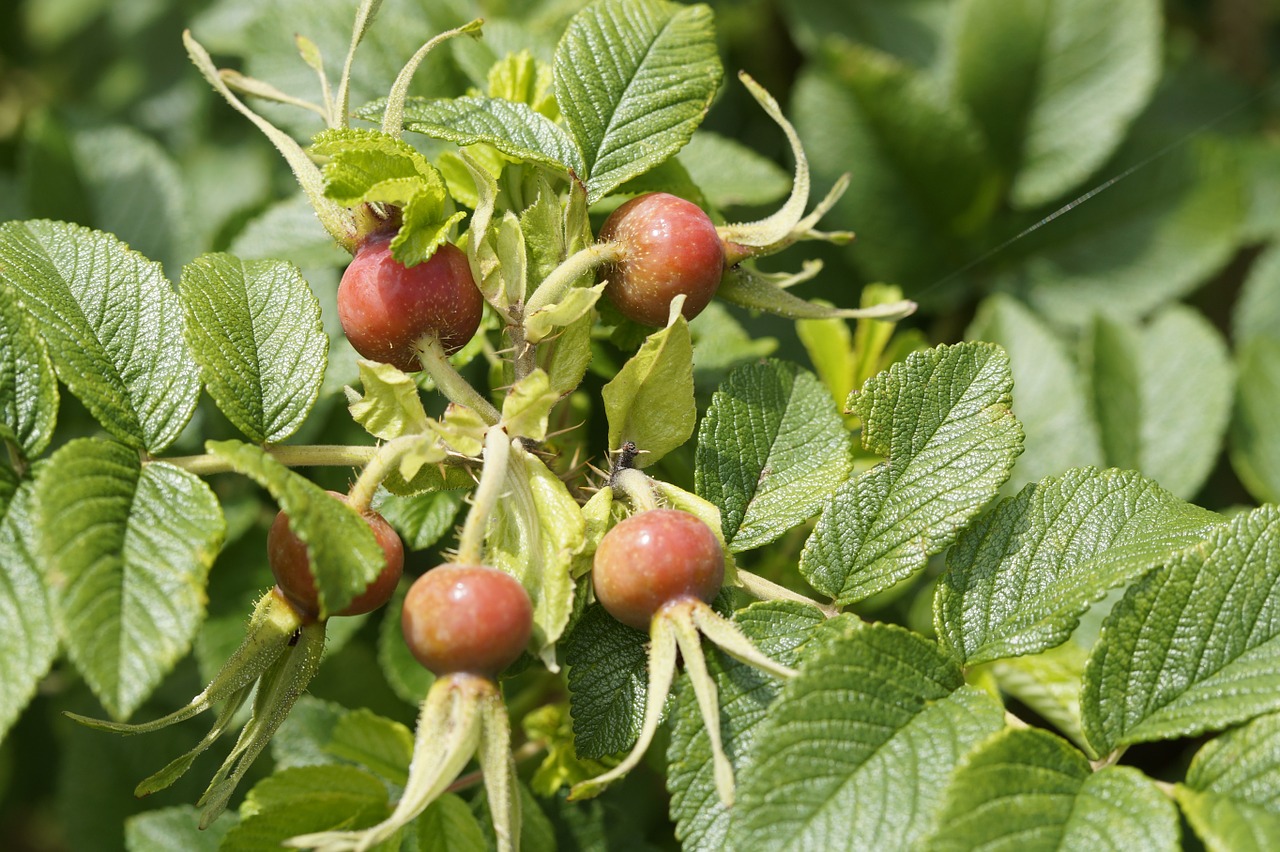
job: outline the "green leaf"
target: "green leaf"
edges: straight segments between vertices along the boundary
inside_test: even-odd
[[[1238,348],[1242,348],[1257,338],[1280,339],[1280,246],[1273,245],[1258,257],[1251,267],[1234,308],[1232,318],[1233,337]]]
[[[34,488],[30,481],[20,483],[8,467],[0,466],[0,647],[7,649],[0,657],[0,740],[4,737],[33,696],[40,681],[49,670],[58,651],[58,637],[39,554],[33,502]]]
[[[199,830],[200,813],[194,806],[185,805],[144,812],[128,818],[124,825],[124,843],[128,852],[169,852],[180,849],[186,852],[218,852],[223,839],[227,833],[236,823],[235,815],[225,816],[204,830]]]
[[[650,466],[671,451],[683,445],[693,434],[696,418],[693,377],[693,352],[688,322],[679,314],[667,328],[650,334],[639,350],[603,388],[602,396],[609,425],[609,450],[620,450],[626,442],[633,442],[642,453],[635,459],[638,467]]]
[[[939,638],[968,664],[1039,652],[1065,641],[1088,606],[1108,590],[1128,584],[1176,552],[1203,539],[1223,520],[1216,514],[1181,501],[1135,472],[1084,468],[1028,486],[963,533],[948,556],[948,570],[938,584],[935,600],[935,621]]]
[[[930,556],[942,551],[997,492],[1021,450],[1023,429],[1009,408],[1012,378],[1007,355],[995,345],[968,343],[917,352],[872,379],[849,402],[863,423],[863,447],[887,460],[841,486],[831,496],[801,556],[800,570],[810,585],[844,605],[870,596],[921,570]]]
[[[551,387],[547,373],[540,369],[536,369],[513,385],[503,399],[502,422],[509,435],[525,437],[540,442],[546,440],[548,419],[552,408],[559,400],[559,394]]]
[[[554,66],[556,99],[585,161],[589,202],[596,201],[624,182],[658,165],[688,142],[709,107],[723,75],[718,56],[711,10],[705,5],[684,6],[662,0],[599,0],[573,17],[557,48]]]
[[[1076,641],[1068,641],[1045,652],[1001,660],[991,664],[991,670],[1001,691],[1030,708],[1050,723],[1092,758],[1096,758],[1083,735],[1080,705],[1081,682],[1089,651]]]
[[[55,610],[69,657],[112,717],[120,720],[132,714],[179,658],[186,654],[204,613],[207,573],[221,546],[226,527],[214,493],[195,475],[158,461],[142,465],[135,449],[99,439],[78,439],[63,446],[41,467],[36,485],[40,555],[53,596]]]
[[[1266,506],[1238,516],[1210,533],[1203,543],[1185,550],[1134,585],[1112,611],[1086,668],[1082,698],[1085,733],[1100,754],[1121,745],[1170,738],[1219,729],[1280,707],[1280,677],[1273,662],[1280,644],[1280,593],[1280,507]]]
[[[357,360],[363,394],[347,387],[346,394],[352,418],[371,434],[383,440],[391,440],[400,436],[424,434],[429,430],[429,421],[422,404],[419,388],[413,378],[390,364],[362,359]]]
[[[486,538],[486,563],[507,571],[521,581],[533,601],[534,621],[532,646],[554,668],[553,646],[567,625],[573,608],[574,588],[571,572],[573,556],[585,534],[585,522],[580,508],[562,481],[537,458],[517,444],[512,445],[503,497],[492,516]]]
[[[846,626],[821,645],[802,665],[799,675],[788,682],[756,731],[750,773],[741,778],[729,834],[730,847],[745,852],[759,850],[849,848],[854,837],[863,849],[906,849],[926,836],[942,801],[943,786],[964,753],[1003,726],[1003,709],[988,695],[965,685],[960,668],[928,641],[895,625]]]
[[[647,695],[647,634],[621,624],[596,603],[586,609],[572,631],[564,640],[564,659],[569,668],[568,681],[575,747],[579,758],[595,759],[624,752],[634,745],[639,734]]]
[[[34,320],[17,299],[17,294],[0,279],[0,440],[13,442],[25,457],[33,458],[41,454],[48,445],[56,420],[59,398],[56,374],[45,343]]]
[[[1211,852],[1264,852],[1280,844],[1280,717],[1274,714],[1260,717],[1207,743],[1193,758],[1184,783],[1175,788],[1176,798],[1189,822]]]
[[[379,628],[377,656],[380,669],[392,691],[404,701],[415,706],[422,702],[435,678],[412,654],[404,641],[401,620],[403,601],[410,583],[406,581],[401,583],[392,599],[385,608]]]
[[[109,235],[73,225],[45,220],[0,224],[0,278],[11,285],[34,316],[60,378],[110,433],[131,446],[157,452],[174,440],[194,411],[200,388],[198,371],[183,339],[180,304],[159,267]]]
[[[396,721],[379,716],[364,707],[345,714],[338,722],[326,749],[332,755],[359,764],[402,788],[407,780],[410,761],[413,750],[413,735],[407,727]]]
[[[826,221],[831,227],[857,229],[858,241],[847,255],[870,279],[902,282],[908,294],[955,271],[973,258],[964,238],[989,218],[997,198],[997,176],[980,130],[963,106],[952,101],[939,81],[888,56],[861,46],[832,50],[830,61],[801,75],[792,99],[793,120],[809,154],[815,185],[830,185],[852,168],[850,185]]]
[[[1156,315],[1145,329],[1100,316],[1095,320],[1089,361],[1093,407],[1098,419],[1107,465],[1141,471],[1178,496],[1188,500],[1197,493],[1215,464],[1228,422],[1235,378],[1226,346],[1216,329],[1197,311],[1173,304]]]
[[[1201,285],[1235,253],[1245,210],[1241,165],[1233,147],[1208,135],[1174,147],[1148,163],[1150,152],[1170,142],[1170,134],[1139,125],[1156,121],[1143,118],[1121,151],[1102,171],[1113,176],[1142,163],[1141,167],[1088,202],[1085,215],[1061,218],[1014,243],[1006,252],[1007,269],[996,275],[996,285],[1016,293],[1060,327],[1079,327],[1091,322],[1098,312],[1113,318],[1131,318],[1146,314]],[[1030,211],[1016,224],[1029,226],[1043,219],[1046,210]]]
[[[701,129],[678,154],[679,162],[683,165],[709,205],[718,209],[736,206],[755,206],[769,204],[785,197],[790,190],[791,176],[774,162],[734,139]]]
[[[321,325],[320,305],[296,267],[280,261],[243,261],[227,253],[201,255],[183,268],[179,289],[186,317],[186,338],[201,368],[208,391],[228,418],[255,443],[280,442],[299,429],[319,394],[327,363],[328,339]]]
[[[1162,40],[1161,11],[1157,0],[1117,3],[1101,0],[971,0],[961,6],[950,74],[957,94],[979,121],[996,157],[1013,173],[1009,193],[1014,206],[1025,208],[1043,204],[1068,191],[1093,173],[1119,145],[1131,121],[1148,101],[1160,76]]]
[[[445,793],[433,801],[416,821],[418,846],[416,852],[486,852],[490,848],[486,840],[484,831],[469,805],[457,795]]]
[[[565,130],[527,105],[500,98],[461,97],[435,100],[412,99],[405,106],[404,129],[465,146],[482,142],[490,144],[503,153],[518,160],[534,162],[579,176],[586,174],[583,156]],[[368,115],[375,104],[360,111],[360,115]]]
[[[686,679],[677,689],[671,741],[668,750],[668,788],[672,795],[670,809],[683,850],[724,850],[731,811],[722,805],[715,786],[710,741],[692,689]],[[707,664],[718,689],[723,745],[738,777],[749,775],[756,731],[766,717],[767,709],[781,691],[782,683],[772,676],[720,653],[707,653]],[[733,621],[762,652],[783,665],[794,667],[799,663],[801,647],[824,621],[822,614],[811,606],[789,602],[760,602],[733,613]]]
[[[246,476],[268,490],[288,517],[291,532],[306,543],[320,603],[320,617],[342,610],[378,576],[384,567],[384,555],[368,525],[359,514],[318,486],[281,464],[260,448],[237,441],[208,441],[206,451],[227,463],[234,471]]]
[[[698,494],[720,507],[724,537],[733,551],[740,552],[764,545],[815,514],[829,495],[845,480],[851,467],[850,439],[831,398],[814,375],[790,363],[771,360],[737,368],[716,392],[700,427],[695,458],[695,487]]]
[[[366,828],[378,822],[388,814],[388,797],[385,785],[372,774],[351,766],[326,765],[295,767],[282,770],[258,783],[246,796],[241,808],[242,821],[228,832],[220,849],[224,852],[275,852],[280,849],[283,841],[295,836],[318,831]]]
[[[294,767],[337,764],[338,760],[326,750],[339,721],[349,711],[335,703],[305,695],[300,697],[288,716],[271,740],[270,747],[276,770]]]
[[[452,528],[458,511],[463,501],[464,491],[439,491],[404,497],[389,495],[377,505],[378,512],[397,530],[407,550],[424,550],[433,545]]]
[[[1228,446],[1232,466],[1242,482],[1259,501],[1280,503],[1280,435],[1274,427],[1280,412],[1280,339],[1257,337],[1245,342],[1237,352],[1238,366],[1237,388]]]
[[[1063,343],[1042,320],[1020,302],[1008,295],[998,294],[983,300],[965,338],[999,344],[1009,355],[1014,383],[1014,406],[1025,433],[1024,451],[1005,486],[1007,493],[1051,475],[1057,475],[1071,468],[1102,464],[1103,458],[1097,427],[1089,409],[1082,375]]]
[[[789,22],[791,33],[807,54],[813,53],[824,43],[835,39],[868,44],[922,68],[931,68],[940,63],[948,48],[950,22],[957,5],[949,0],[897,0],[891,4],[878,0],[847,0],[839,5],[815,3],[810,0],[783,0],[780,7]]]
[[[1050,733],[1039,729],[1007,729],[993,736],[963,761],[949,783],[946,802],[934,834],[924,848],[936,852],[982,849],[1056,852],[1070,850],[1086,852],[1181,849],[1177,810],[1152,781],[1132,767],[1112,766],[1094,772],[1086,758],[1072,746]]]

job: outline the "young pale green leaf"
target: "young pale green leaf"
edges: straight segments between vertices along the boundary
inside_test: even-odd
[[[698,494],[720,507],[723,533],[732,551],[740,552],[767,544],[817,512],[826,498],[845,480],[851,467],[850,438],[830,397],[814,375],[790,363],[771,360],[737,368],[716,392],[700,427],[695,457],[695,487]]]
[[[973,0],[961,6],[950,74],[956,92],[981,125],[996,157],[1014,173],[1009,191],[1013,205],[1024,209],[1051,201],[1091,175],[1119,145],[1130,123],[1153,93],[1161,68],[1161,14],[1158,0],[1118,3],[1102,0],[1063,3],[1050,0]]]
[[[668,788],[672,795],[670,809],[683,850],[724,850],[731,811],[723,805],[716,790],[710,742],[693,690],[686,679],[677,689],[671,741],[668,750]],[[767,709],[781,691],[783,683],[772,676],[720,653],[707,653],[707,665],[715,680],[719,698],[722,744],[738,778],[748,776],[756,731],[766,716]],[[798,666],[801,647],[824,621],[822,613],[810,606],[788,602],[759,602],[734,613],[733,621],[764,654],[787,667]]]
[[[323,330],[319,303],[296,267],[280,261],[243,261],[227,253],[201,255],[183,268],[179,290],[186,316],[186,339],[202,371],[208,391],[228,418],[254,443],[283,441],[301,426],[319,394],[327,363],[328,339]]]
[[[1173,304],[1160,311],[1144,329],[1100,315],[1095,319],[1089,357],[1092,408],[1097,418],[1107,465],[1141,471],[1181,498],[1190,500],[1201,487],[1216,462],[1229,417],[1235,378],[1227,348],[1219,333],[1197,310]]]
[[[298,835],[317,831],[366,828],[378,822],[388,814],[388,798],[386,785],[373,775],[354,766],[323,765],[293,767],[279,771],[260,782],[247,794],[241,809],[241,822],[229,831],[220,848],[229,852],[267,852],[280,849],[283,841]]]
[[[385,608],[379,628],[377,655],[380,670],[394,693],[407,703],[416,706],[421,703],[435,679],[434,675],[419,663],[409,650],[404,640],[401,624],[401,615],[404,597],[410,583],[406,581],[401,583],[392,599]]]
[[[881,464],[840,486],[830,498],[801,556],[800,571],[812,586],[844,605],[884,590],[923,568],[929,556],[942,551],[996,493],[1007,477],[1022,446],[1022,427],[1009,408],[1012,379],[1007,355],[995,345],[966,343],[915,353],[867,382],[850,400],[850,406],[863,422],[863,447],[885,458]]]
[[[579,758],[595,759],[625,752],[635,743],[640,730],[647,694],[647,634],[621,624],[596,603],[587,608],[564,642],[565,661],[569,668],[568,681],[575,748]]]
[[[20,483],[15,475],[5,466],[0,466],[0,647],[7,649],[0,657],[0,739],[4,736],[33,696],[39,682],[49,670],[58,650],[57,632],[39,557],[33,505],[34,488],[30,481]]]
[[[836,402],[844,402],[855,389],[854,376],[856,368],[856,359],[853,342],[853,334],[846,320],[839,318],[805,319],[796,322],[796,331],[818,376]]]
[[[1178,737],[1222,728],[1280,708],[1280,675],[1273,664],[1280,642],[1280,508],[1266,506],[1237,516],[1227,524],[1212,530],[1204,542],[1180,552],[1164,567],[1155,570],[1133,586],[1111,612],[1086,668],[1082,698],[1085,733],[1100,754],[1126,744]]]
[[[742,777],[729,831],[729,847],[745,851],[845,848],[906,849],[926,836],[942,803],[943,786],[964,754],[1003,725],[1003,709],[988,695],[965,685],[961,669],[932,643],[897,626],[879,624],[867,626],[844,625],[803,662],[799,675],[788,682],[755,732],[749,772]]]
[[[589,201],[596,201],[627,180],[657,166],[687,143],[705,114],[722,78],[710,8],[703,4],[685,6],[663,0],[599,0],[573,17],[557,48],[554,69],[556,99],[584,160]]]
[[[1280,432],[1273,427],[1280,415],[1280,340],[1260,336],[1246,341],[1238,351],[1238,384],[1228,446],[1232,467],[1250,492],[1260,501],[1280,502]]]
[[[696,405],[694,396],[692,343],[687,321],[677,313],[675,320],[666,328],[649,335],[640,349],[603,388],[602,395],[609,426],[609,448],[616,451],[628,442],[634,443],[641,453],[635,460],[638,467],[647,467],[686,442],[693,433],[696,420]]]
[[[59,399],[56,373],[46,345],[31,314],[19,302],[15,291],[0,278],[0,440],[12,442],[25,457],[33,458],[41,454],[48,445],[56,421]]]
[[[509,435],[525,437],[540,442],[546,440],[548,419],[552,408],[559,400],[559,394],[551,388],[548,374],[539,368],[535,370],[511,387],[503,401],[502,422]]]
[[[336,757],[353,762],[372,771],[393,784],[402,787],[406,783],[413,749],[413,734],[405,725],[378,715],[366,708],[359,708],[344,715],[336,725],[325,751]]]
[[[1014,405],[1025,432],[1024,451],[1005,486],[1007,494],[1030,483],[1075,467],[1103,464],[1103,456],[1096,423],[1088,406],[1082,375],[1062,342],[1037,315],[1011,296],[998,293],[983,300],[965,338],[999,344],[1009,354],[1014,383]]]
[[[345,390],[350,412],[354,420],[372,435],[383,440],[390,440],[407,435],[420,435],[429,431],[429,422],[421,401],[420,391],[413,378],[389,364],[362,359],[357,360],[363,394],[349,387]]]
[[[417,837],[417,852],[487,852],[490,848],[479,820],[467,802],[455,794],[445,793],[433,801],[416,821]]]
[[[1208,742],[1193,758],[1184,783],[1175,788],[1176,798],[1189,822],[1211,852],[1264,852],[1280,845],[1280,716],[1271,713]]]
[[[1203,539],[1223,520],[1218,515],[1179,500],[1136,472],[1083,468],[1025,487],[1015,498],[1007,499],[962,535],[948,555],[948,570],[938,584],[935,600],[935,623],[939,637],[962,661],[971,664],[1041,651],[1065,641],[1083,612],[1107,591],[1130,583],[1178,551]]]
[[[160,267],[106,234],[59,222],[29,221],[0,224],[0,279],[10,284],[35,318],[59,377],[110,433],[131,446],[156,452],[173,442],[194,411],[200,388],[199,372],[183,339],[180,305]]]
[[[965,108],[953,101],[938,80],[889,56],[859,45],[834,50],[828,68],[815,65],[798,80],[792,99],[793,119],[809,155],[815,186],[831,185],[852,168],[850,185],[829,216],[834,227],[855,227],[859,238],[848,256],[872,280],[900,281],[918,287],[948,275],[972,258],[963,236],[986,220],[997,202],[998,178],[981,132]]]
[[[1042,653],[1000,660],[991,665],[990,670],[1002,692],[1030,708],[1051,724],[1093,759],[1099,757],[1092,750],[1083,734],[1080,704],[1081,681],[1088,656],[1088,650],[1074,641],[1069,641]]]
[[[1153,782],[1133,767],[1112,766],[1094,772],[1085,756],[1054,734],[1038,729],[1004,729],[971,753],[952,776],[934,834],[922,848],[935,852],[966,852],[973,849],[1018,850],[1025,852],[1106,852],[1177,850],[1181,849],[1177,810]]]
[[[63,446],[40,469],[35,492],[40,561],[45,570],[67,653],[111,716],[123,720],[141,704],[177,660],[186,654],[203,615],[208,571],[221,546],[226,526],[214,493],[196,476],[161,462],[142,464],[135,449],[99,439],[78,439]]]
[[[573,556],[583,537],[585,529],[582,511],[561,480],[536,457],[515,443],[511,449],[503,495],[491,519],[486,537],[485,563],[507,571],[521,581],[532,599],[534,620],[532,646],[554,667],[553,646],[567,625],[573,608],[574,586],[571,576]]]
[[[237,822],[235,815],[225,815],[206,830],[200,830],[198,826],[200,815],[198,809],[190,805],[173,807],[149,811],[129,817],[124,824],[124,840],[126,852],[169,852],[179,849],[189,852],[217,852],[226,834]]]
[[[559,117],[559,108],[555,101],[553,89],[553,73],[550,64],[537,59],[527,46],[518,52],[509,52],[490,66],[486,74],[487,94],[491,97],[528,105],[536,112],[553,120]]]
[[[384,567],[384,556],[369,526],[359,514],[315,484],[281,464],[260,448],[237,441],[211,441],[206,444],[207,451],[226,462],[233,470],[248,477],[268,490],[288,517],[290,531],[307,545],[319,599],[321,617],[342,610],[376,578]]]
[[[531,343],[540,342],[557,328],[571,325],[589,314],[601,296],[606,285],[602,283],[592,287],[572,287],[559,302],[535,312],[525,322],[526,339]]]
[[[504,154],[519,160],[533,162],[581,177],[587,172],[582,154],[564,129],[526,104],[498,98],[461,97],[437,100],[411,99],[405,106],[404,129],[465,146],[483,142],[492,145]],[[379,105],[373,104],[359,112],[366,116]]]

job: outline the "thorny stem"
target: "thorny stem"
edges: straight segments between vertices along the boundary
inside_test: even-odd
[[[833,604],[823,604],[792,590],[775,583],[761,576],[740,568],[737,573],[740,584],[752,596],[762,600],[785,600],[804,604],[816,607],[827,618],[832,618],[840,613],[840,608]]]
[[[529,299],[525,307],[524,316],[528,317],[540,310],[558,302],[578,278],[602,265],[620,260],[623,251],[619,243],[605,242],[594,244],[578,251],[563,262],[550,273]]]
[[[510,439],[501,427],[493,426],[486,432],[482,474],[460,537],[457,560],[460,565],[481,565],[484,534],[490,517],[500,498],[506,478],[510,448]]]
[[[656,497],[648,476],[636,468],[627,468],[617,472],[612,478],[611,484],[617,489],[623,492],[637,511],[648,511],[658,508]]]
[[[524,318],[527,314],[524,305],[517,303],[509,307],[510,321],[507,330],[512,343],[514,379],[517,383],[532,373],[536,366],[536,350],[528,341],[524,326]]]
[[[453,402],[473,410],[489,425],[496,425],[501,418],[497,409],[460,375],[449,361],[439,340],[432,336],[428,336],[419,342],[419,360],[442,393]]]
[[[374,446],[316,445],[289,445],[285,446],[268,446],[264,450],[277,461],[289,467],[324,466],[346,466],[355,467],[367,464],[377,453],[379,448]],[[202,454],[167,458],[161,457],[147,458],[147,462],[163,462],[200,476],[234,471],[232,467],[222,458],[213,454]]]

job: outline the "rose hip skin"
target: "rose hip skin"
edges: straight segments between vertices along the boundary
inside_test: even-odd
[[[601,275],[608,281],[605,292],[623,315],[636,322],[653,326],[663,326],[668,322],[670,301],[681,293],[687,296],[681,312],[686,319],[694,318],[707,306],[717,290],[724,270],[725,256],[722,242],[707,214],[691,202],[666,193],[650,193],[627,201],[608,217],[599,234],[600,241],[617,242],[623,251],[620,260],[602,270]]]
[[[709,604],[719,591],[724,581],[724,555],[720,542],[708,526],[692,514],[672,509],[654,509],[631,516],[610,529],[601,540],[594,556],[592,576],[597,599],[615,619],[637,629],[648,630],[652,618],[664,605],[673,601],[696,598]]]
[[[307,622],[314,621],[319,612],[318,596],[306,546],[289,528],[287,514],[281,510],[277,515],[268,533],[268,560],[280,593]],[[403,545],[398,535],[382,516],[370,510],[362,515],[372,530],[385,556],[386,566],[368,587],[342,610],[330,615],[347,616],[363,614],[379,608],[389,600],[401,576],[404,558]],[[330,490],[332,496],[345,502],[347,496]]]
[[[465,252],[448,243],[440,245],[428,261],[406,268],[392,257],[389,246],[391,235],[375,235],[364,241],[343,275],[337,294],[338,315],[346,336],[358,353],[368,359],[386,362],[406,372],[421,370],[416,343],[426,334],[438,336],[447,354],[457,351],[474,336],[482,317],[484,300],[473,279]]]
[[[429,571],[413,583],[406,596],[401,617],[402,630],[409,649],[422,665],[438,676],[463,672],[494,678],[519,657],[529,642],[532,634],[532,604],[523,586],[511,575],[488,566],[447,564]]]

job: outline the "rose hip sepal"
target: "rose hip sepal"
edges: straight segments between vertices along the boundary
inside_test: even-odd
[[[678,295],[686,295],[681,314],[691,320],[707,306],[719,286],[725,265],[724,246],[714,225],[705,212],[690,202],[668,193],[649,193],[629,200],[616,209],[606,220],[599,234],[600,241],[616,243],[621,251],[620,259],[602,269],[601,277],[608,282],[604,292],[622,314],[633,321],[650,326],[664,326],[668,322],[670,302]]]
[[[459,350],[474,336],[482,319],[484,299],[476,285],[465,253],[449,243],[442,243],[428,260],[408,268],[393,258],[390,248],[391,234],[373,234],[362,243],[342,277],[337,294],[338,315],[347,338],[358,353],[366,358],[391,364],[408,373],[422,369],[418,354],[423,337],[438,338],[447,355]]]
[[[243,642],[200,694],[183,708],[151,722],[135,724],[118,723],[67,713],[70,717],[90,727],[123,734],[147,733],[186,720],[222,703],[210,732],[193,748],[138,784],[134,794],[144,796],[169,787],[188,770],[198,756],[227,730],[241,706],[254,694],[252,714],[230,753],[197,803],[202,809],[200,827],[205,828],[221,814],[236,787],[316,673],[325,644],[325,621],[305,624],[295,608],[274,588],[257,601]]]
[[[627,757],[610,771],[572,787],[570,800],[591,798],[637,765],[652,740],[674,679],[677,654],[683,659],[710,739],[717,792],[725,807],[733,805],[735,776],[721,742],[717,688],[706,667],[700,636],[704,636],[732,657],[780,678],[792,677],[795,671],[768,658],[732,623],[709,607],[723,581],[724,554],[717,536],[706,524],[691,514],[675,510],[653,508],[624,519],[602,537],[594,557],[592,576],[598,600],[615,618],[632,626],[647,626],[650,634],[648,688],[644,717],[637,742]]]
[[[294,837],[284,842],[286,846],[332,852],[367,850],[395,836],[401,829],[419,816],[452,782],[473,757],[478,758],[487,793],[499,852],[519,850],[520,804],[515,785],[515,766],[510,750],[510,723],[495,677],[523,652],[532,633],[532,605],[523,587],[514,577],[491,567],[453,564],[437,567],[416,580],[406,596],[401,619],[407,644],[419,661],[439,676],[422,702],[415,735],[415,745],[404,792],[390,816],[379,824],[360,831],[330,831]]]

